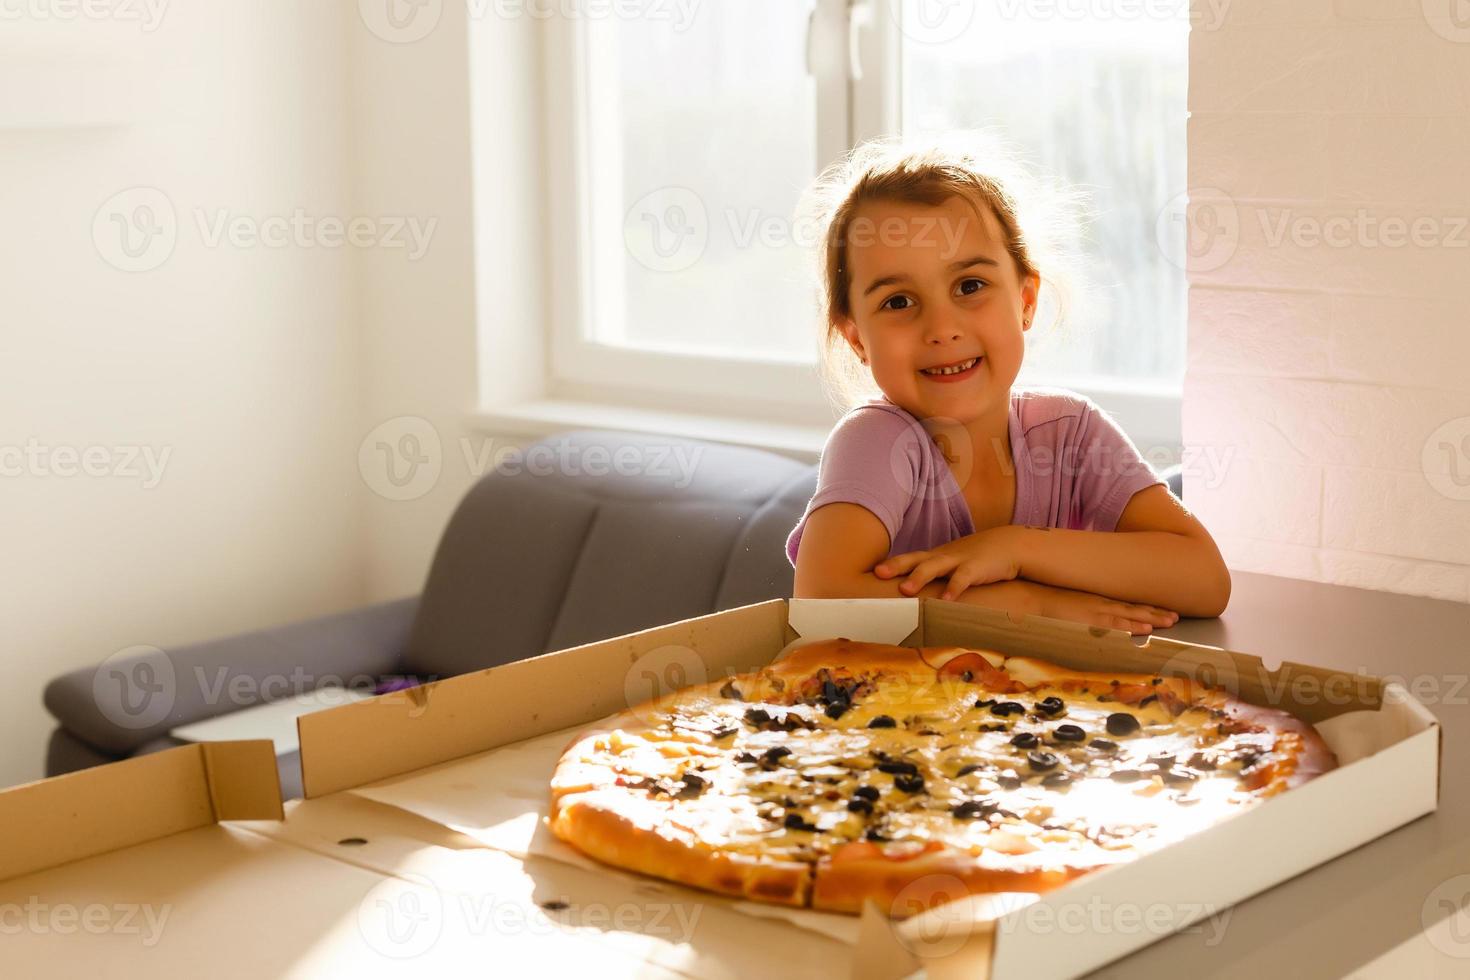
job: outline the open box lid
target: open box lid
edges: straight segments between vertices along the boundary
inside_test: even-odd
[[[270,740],[197,743],[16,786],[0,792],[0,825],[7,832],[6,846],[0,850],[0,881],[226,820],[282,820],[284,816],[275,754]]]

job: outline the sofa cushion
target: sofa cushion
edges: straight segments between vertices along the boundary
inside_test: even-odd
[[[775,597],[789,597],[793,594],[794,571],[786,555],[786,540],[815,492],[817,474],[814,466],[795,475],[745,522],[726,563],[725,573],[714,602],[715,609],[724,610],[763,601]]]
[[[407,671],[448,677],[729,607],[720,605],[722,593],[750,601],[790,595],[791,579],[780,539],[762,561],[745,561],[732,581],[727,566],[757,524],[763,539],[772,539],[773,529],[755,518],[765,510],[772,522],[786,519],[766,509],[771,500],[804,477],[814,480],[814,467],[766,451],[633,433],[574,431],[547,438],[527,448],[515,473],[493,472],[471,489],[449,522],[432,564],[405,657]]]

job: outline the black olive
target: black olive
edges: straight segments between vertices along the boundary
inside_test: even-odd
[[[1064,710],[1065,706],[1064,702],[1058,697],[1054,696],[1050,696],[1043,699],[1037,703],[1037,708],[1043,713],[1049,715],[1055,715]]]
[[[894,777],[894,787],[905,793],[912,794],[919,792],[924,788],[924,781],[922,777],[915,775],[902,774]]]
[[[1207,771],[1213,770],[1217,768],[1216,763],[1202,752],[1196,752],[1189,760],[1189,765],[1195,769]]]
[[[1056,727],[1052,733],[1055,740],[1062,742],[1080,742],[1086,738],[1086,733],[1082,728],[1074,724],[1063,724]]]
[[[702,789],[707,785],[707,781],[704,777],[692,772],[686,772],[682,774],[681,779],[686,785],[696,789]]]
[[[793,812],[788,812],[785,817],[784,822],[784,826],[788,829],[794,829],[806,831],[816,831],[818,828],[813,824],[807,821],[801,814]]]
[[[1056,789],[1065,787],[1072,781],[1071,776],[1066,773],[1058,772],[1054,772],[1048,774],[1042,781],[1042,785],[1046,787]]]
[[[874,801],[878,799],[880,794],[878,788],[871,786],[860,786],[854,790],[853,795],[858,798]]]
[[[993,706],[997,703],[995,699],[991,698],[979,699],[974,703],[974,708],[981,709]]]
[[[877,716],[870,720],[867,727],[871,729],[882,728],[892,728],[896,727],[896,722],[894,718],[888,715],[885,714]]]
[[[1116,751],[1118,747],[1116,743],[1110,740],[1100,737],[1091,739],[1089,746],[1098,751],[1107,753]]]
[[[997,781],[1000,786],[1005,789],[1011,790],[1019,788],[1022,783],[1021,777],[1013,773],[1006,773],[998,776]]]
[[[1014,714],[1022,714],[1025,710],[1024,706],[1018,702],[1012,701],[1005,701],[991,706],[990,710],[992,714],[1003,717]]]
[[[1028,763],[1033,771],[1044,771],[1054,768],[1058,763],[1058,759],[1054,754],[1043,751],[1032,751],[1027,755]]]
[[[886,760],[877,763],[876,767],[879,771],[892,774],[917,775],[918,771],[917,766],[913,763],[901,760]]]
[[[1146,763],[1157,766],[1160,770],[1166,770],[1172,767],[1175,762],[1175,758],[1172,754],[1164,753],[1147,756]]]
[[[964,819],[971,819],[984,816],[998,808],[996,804],[990,801],[974,800],[967,800],[954,806],[951,811],[953,816]]]
[[[824,710],[825,715],[831,719],[835,720],[840,718],[849,709],[850,705],[847,701],[835,700],[828,703]]]
[[[848,801],[847,808],[849,811],[866,814],[871,814],[873,811],[873,801],[859,797],[856,797]]]
[[[865,839],[872,842],[885,842],[891,839],[883,833],[878,827],[871,826],[866,829],[864,835]]]
[[[1022,732],[1015,735],[1010,741],[1011,745],[1023,749],[1031,749],[1036,747],[1039,742],[1037,735],[1031,732]]]
[[[1127,712],[1118,712],[1108,715],[1106,721],[1106,728],[1110,735],[1121,736],[1132,734],[1141,729],[1141,724],[1135,715]]]
[[[967,764],[960,769],[956,774],[956,778],[962,777],[971,773],[981,770],[983,766],[979,764]]]
[[[771,720],[769,712],[762,708],[749,708],[744,714],[744,720],[748,723],[757,727]]]

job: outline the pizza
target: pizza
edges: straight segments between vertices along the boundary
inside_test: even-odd
[[[904,647],[836,639],[804,644],[764,669],[682,689],[626,711],[573,739],[551,777],[550,826],[555,835],[600,862],[712,891],[777,904],[857,914],[869,899],[897,918],[970,893],[1048,891],[1091,871],[1133,859],[1206,828],[1336,766],[1336,758],[1313,727],[1285,711],[1249,704],[1220,689],[1175,676],[1081,672],[1029,657],[954,647]]]

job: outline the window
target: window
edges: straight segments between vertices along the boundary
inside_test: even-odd
[[[1034,337],[1021,381],[1078,387],[1115,412],[1137,441],[1177,440],[1177,390],[1184,360],[1185,291],[1182,227],[1160,218],[1183,186],[1187,21],[1115,20],[1068,5],[877,0],[705,0],[681,24],[672,5],[648,5],[666,16],[563,18],[549,24],[548,69],[558,97],[551,129],[572,134],[560,147],[575,194],[553,244],[572,265],[560,273],[551,362],[555,395],[620,397],[644,406],[722,403],[733,412],[760,408],[807,421],[829,420],[814,374],[819,316],[806,248],[812,232],[791,224],[798,195],[819,169],[864,137],[975,126],[1000,129],[1041,168],[1090,189],[1095,217],[1085,238],[1094,290],[1075,309],[1065,334]],[[1144,422],[1161,397],[1173,423]]]
[[[1184,372],[1186,300],[1183,224],[1167,220],[1170,201],[1185,188],[1185,135],[1188,29],[1188,4],[1172,5],[1181,16],[1164,19],[1117,15],[1127,7],[1100,3],[1092,15],[1080,16],[1085,5],[1041,4],[1005,3],[971,4],[972,19],[963,32],[950,40],[941,23],[927,28],[920,19],[925,3],[906,5],[902,47],[902,124],[905,135],[963,127],[996,127],[1028,152],[1030,163],[1088,189],[1096,217],[1083,241],[1092,290],[1070,313],[1068,330],[1031,338],[1023,379],[1088,387],[1111,382],[1177,385]]]

